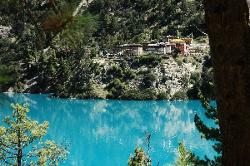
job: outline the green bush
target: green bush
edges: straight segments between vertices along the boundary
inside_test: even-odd
[[[181,91],[177,91],[172,97],[172,99],[178,99],[183,100],[188,98],[186,92]]]
[[[92,83],[89,84],[83,89],[83,93],[78,93],[74,95],[74,97],[84,99],[102,99],[106,98],[107,92],[100,86],[96,84]]]
[[[195,73],[191,73],[190,80],[194,81],[194,83],[200,80],[200,73],[196,72]]]
[[[161,57],[157,55],[154,55],[150,54],[148,55],[143,55],[136,58],[135,59],[132,63],[132,66],[138,67],[143,66],[155,67],[161,63],[162,61],[162,57]]]
[[[124,99],[139,100],[154,100],[158,99],[157,93],[154,89],[148,88],[150,89],[138,90],[140,89],[135,89],[129,90],[124,93],[121,98]]]
[[[126,69],[124,69],[123,74],[123,75],[124,80],[128,81],[126,80],[131,80],[136,78],[136,75],[133,70],[132,70],[128,68]]]
[[[188,63],[188,58],[186,56],[183,60],[184,63]]]
[[[126,66],[122,66],[123,64],[120,65],[115,65],[109,68],[107,72],[106,73],[105,78],[106,76],[106,81],[108,81],[108,83],[111,79],[112,80],[116,78],[122,80],[122,81],[126,81],[134,79],[136,76],[136,75],[133,70],[129,69],[130,68]]]
[[[149,71],[147,71],[144,76],[142,80],[141,87],[144,89],[153,87],[154,84],[157,78],[155,74]]]
[[[187,93],[188,99],[198,99],[199,97],[198,98],[198,94],[200,91],[200,83],[196,82],[192,88],[188,89]]]
[[[176,57],[175,60],[179,67],[180,66],[181,66],[183,62],[183,61],[182,57]]]
[[[169,99],[169,94],[165,92],[159,92],[157,96],[157,99],[161,100],[165,99]]]
[[[118,65],[113,65],[113,66],[109,68],[106,74],[107,74],[107,77],[111,78],[109,79],[116,78],[122,78],[123,76],[123,69]]]
[[[107,98],[113,98],[117,99],[121,98],[121,97],[127,89],[127,85],[119,79],[115,79],[111,82],[110,82],[106,88],[108,90],[109,94],[108,93]]]

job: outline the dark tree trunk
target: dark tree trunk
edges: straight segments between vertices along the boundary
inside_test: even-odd
[[[22,166],[22,159],[23,155],[22,152],[21,137],[21,133],[20,128],[18,128],[17,133],[17,166]],[[21,120],[19,112],[19,110],[17,110],[18,116],[17,120],[17,124],[20,124]]]
[[[205,0],[206,21],[208,25],[208,31],[215,74],[216,94],[218,105],[220,125],[223,139],[223,151],[222,164],[226,166],[250,166],[250,34],[248,22],[249,22],[249,12],[246,0]]]
[[[17,146],[18,150],[17,157],[17,166],[22,166],[22,151],[20,137],[20,131],[18,131],[18,142]]]

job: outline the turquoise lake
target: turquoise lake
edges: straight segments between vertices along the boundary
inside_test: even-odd
[[[147,147],[146,134],[151,132],[151,148],[149,152],[155,166],[159,161],[159,166],[174,163],[178,154],[177,149],[179,142],[184,141],[187,148],[202,158],[206,155],[210,158],[214,157],[215,152],[212,148],[213,143],[202,139],[193,122],[195,113],[198,113],[205,122],[210,125],[214,125],[211,121],[207,120],[204,115],[204,111],[199,101],[131,101],[109,100],[76,100],[51,98],[47,95],[15,94],[0,94],[0,117],[10,114],[10,103],[29,103],[30,109],[29,116],[40,122],[49,121],[49,127],[46,139],[52,139],[59,143],[67,143],[69,146],[69,155],[67,160],[59,165],[68,166],[126,166],[130,155],[132,154],[136,146]]]

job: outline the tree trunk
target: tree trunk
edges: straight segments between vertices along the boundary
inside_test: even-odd
[[[21,132],[20,130],[22,129],[18,128],[17,133],[17,166],[22,166],[22,159],[23,155],[22,152],[21,137]],[[19,112],[19,110],[17,110],[17,115],[18,113],[17,118],[17,124],[19,124],[20,126],[21,118]]]
[[[18,150],[17,157],[17,166],[22,166],[22,151],[20,137],[20,131],[18,131],[18,142],[17,146]]]
[[[215,76],[216,90],[216,97],[218,106],[220,126],[223,142],[223,149],[222,164],[226,166],[248,166],[250,163],[250,32],[248,23],[249,21],[249,11],[246,0],[204,0],[205,2],[206,21],[208,26],[208,31]]]

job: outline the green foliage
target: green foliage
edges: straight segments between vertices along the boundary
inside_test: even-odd
[[[181,79],[181,83],[185,89],[187,89],[190,81],[189,76],[190,75],[185,74]]]
[[[197,73],[192,73],[190,77],[190,83],[194,84],[193,85],[193,87],[187,91],[187,94],[190,99],[199,99],[199,92],[200,92],[208,98],[210,99],[214,99],[215,97],[215,93],[214,80],[213,76],[214,77],[212,65],[211,58],[209,57],[205,57],[204,63],[202,68],[202,72],[201,74]]]
[[[122,80],[117,79],[113,79],[115,80],[111,81],[106,88],[110,93],[108,96],[108,98],[112,98],[117,99],[121,98],[121,95],[123,95],[127,88],[127,85],[124,83],[120,81]]]
[[[83,15],[74,17],[74,21],[67,25],[67,27],[62,32],[56,39],[56,43],[62,47],[63,47],[67,46],[68,48],[79,49],[79,47],[82,48],[86,45],[89,45],[92,41],[91,42],[94,33],[97,31],[97,24],[96,17],[88,13],[84,13]]]
[[[157,96],[157,99],[161,100],[165,99],[169,99],[169,94],[166,92],[159,92]]]
[[[128,166],[152,166],[151,160],[148,155],[144,152],[142,148],[138,147],[137,147],[134,152],[134,156],[131,156],[128,162]]]
[[[187,94],[188,98],[191,99],[198,99],[199,97],[198,98],[198,94],[200,91],[200,80],[199,80],[196,82],[195,83],[191,89],[188,89]]]
[[[40,124],[36,121],[31,120],[26,114],[30,111],[26,105],[22,106],[18,104],[12,105],[12,106],[13,111],[12,116],[8,116],[3,119],[4,126],[0,126],[0,163],[6,165],[16,165],[20,166],[24,163],[28,163],[32,165],[39,165],[43,166],[48,165],[58,165],[61,161],[66,159],[67,155],[67,152],[64,146],[60,146],[56,144],[52,141],[48,140],[42,143],[41,140],[45,135],[47,131],[48,126],[48,122],[44,122]]]
[[[183,142],[181,142],[180,144],[179,142],[178,153],[179,155],[176,161],[175,165],[178,166],[195,166],[195,163],[196,159],[194,155],[190,152],[188,150],[187,151]]]
[[[23,89],[23,90],[39,92],[49,91],[54,88],[56,92],[58,89],[63,90],[69,80],[63,80],[67,82],[65,84],[60,81],[64,78],[57,80],[58,76],[63,74],[65,76],[68,71],[62,71],[59,66],[67,70],[66,68],[79,59],[79,56],[85,56],[82,53],[83,47],[91,41],[91,38],[97,27],[96,18],[90,14],[86,13],[79,15],[75,12],[81,0],[39,1],[34,0],[30,1],[24,1],[8,0],[0,2],[0,20],[4,25],[12,28],[8,37],[4,40],[0,39],[0,65],[3,64],[10,66],[10,68],[15,69],[12,73],[16,78],[13,83],[23,84],[27,83],[26,80],[32,80],[30,84],[37,82],[37,89],[31,89],[35,87],[27,87],[30,89]],[[74,60],[70,57],[71,55],[77,53],[78,57],[74,56]],[[7,77],[2,77],[5,82]],[[54,84],[59,82],[58,87]],[[12,74],[7,73],[10,77]]]
[[[110,68],[108,70],[106,74],[110,77],[109,79],[111,80],[115,78],[122,78],[123,76],[123,68],[122,70],[121,66],[115,65]]]
[[[137,67],[146,66],[151,67],[155,67],[160,64],[161,64],[162,60],[162,57],[155,55],[150,54],[148,55],[144,55],[137,57],[134,58],[132,64],[132,66]]]
[[[220,130],[218,127],[209,127],[205,124],[204,123],[196,113],[194,120],[195,124],[197,128],[201,134],[202,138],[204,138],[207,140],[215,141],[216,142],[213,146],[214,150],[218,153],[218,156],[213,160],[211,160],[206,157],[205,156],[205,161],[202,161],[208,164],[206,165],[210,165],[221,166],[222,145],[222,140]],[[200,96],[201,102],[203,107],[206,111],[205,114],[207,118],[213,120],[216,125],[218,125],[219,121],[218,120],[218,110],[210,104],[209,100],[201,95]]]
[[[175,35],[179,34],[182,36],[186,36],[192,34],[196,36],[204,35],[202,31],[205,31],[205,24],[203,6],[201,0],[197,1],[177,0],[137,0],[133,1],[121,0],[94,0],[92,4],[90,5],[89,12],[99,17],[99,27],[96,36],[99,42],[103,48],[111,48],[112,45],[126,42],[133,43],[143,42],[148,41],[154,39],[159,39],[163,35]]]
[[[1,1],[0,6],[1,6],[0,11],[1,17],[3,21],[6,25],[11,26],[13,30],[12,33],[16,40],[16,44],[17,43],[25,42],[21,44],[26,46],[26,51],[29,42],[30,48],[39,49],[46,48],[52,44],[54,38],[70,23],[74,21],[73,18],[74,18],[73,13],[76,7],[76,3],[79,0],[71,1],[64,0],[62,1],[39,1],[33,0],[28,2],[24,1],[8,0],[6,1]]]
[[[55,90],[55,95],[62,97],[68,97],[89,98],[93,98],[95,95],[95,91],[94,87],[91,86],[94,85],[93,79],[100,74],[100,69],[98,64],[91,61],[92,60],[83,59],[79,61],[75,60],[75,56],[71,56],[72,59],[66,58],[61,60],[58,67],[57,68],[57,72],[55,85],[56,86],[52,89]]]
[[[119,0],[94,0],[88,8],[82,8],[77,15],[74,14],[81,0],[41,1],[32,0],[25,2],[13,0],[7,0],[5,1],[0,1],[0,16],[1,24],[12,28],[9,35],[6,39],[0,39],[0,81],[1,89],[5,90],[11,87],[20,92],[41,92],[52,93],[56,96],[67,97],[92,98],[100,95],[103,97],[109,90],[109,97],[118,97],[123,98],[130,95],[127,91],[134,91],[135,98],[146,99],[152,98],[157,99],[167,98],[167,94],[162,92],[157,92],[151,88],[157,87],[157,81],[153,73],[141,73],[134,70],[144,66],[151,68],[159,66],[162,62],[162,57],[151,54],[133,58],[124,65],[120,64],[111,67],[107,70],[100,67],[97,63],[91,62],[91,58],[95,57],[100,52],[104,52],[112,48],[114,44],[147,42],[153,39],[158,41],[163,39],[167,35],[176,35],[177,33],[183,36],[193,33],[198,36],[197,28],[204,31],[203,7],[201,1],[171,0],[137,0],[133,1]],[[139,86],[141,92],[127,87],[135,79],[139,80],[135,86]],[[96,85],[101,83],[108,85],[106,89]],[[97,93],[97,89],[103,93]]]
[[[5,52],[9,49],[8,47],[10,43],[10,40],[5,38],[1,38],[1,35],[0,37],[0,91],[5,91],[9,88],[8,87],[14,86],[16,82],[18,82],[20,75],[19,70],[20,72],[20,68],[19,67],[14,60],[15,60],[15,57],[11,56]]]
[[[125,92],[124,93],[121,98],[125,99],[142,100],[151,100],[162,99],[162,96],[159,96],[156,91],[156,90],[152,88],[148,88],[146,89],[134,89],[128,90]]]
[[[129,68],[125,68],[123,73],[125,74],[123,76],[124,80],[131,80],[136,78],[136,74],[130,69]]]
[[[187,99],[187,95],[186,92],[182,91],[177,91],[172,97],[172,99],[180,99],[184,100]]]
[[[183,64],[183,57],[179,56],[178,55],[175,59],[175,60],[179,67],[180,66]]]
[[[15,76],[13,71],[11,70],[13,69],[11,69],[5,65],[0,65],[0,91],[5,90],[7,89],[4,87],[8,87],[8,85],[11,85],[15,80]]]
[[[157,78],[155,74],[149,71],[145,71],[147,72],[145,73],[143,78],[142,81],[141,86],[144,90],[145,89],[149,88],[154,87],[154,83],[155,83]]]
[[[107,91],[100,85],[93,83],[89,84],[88,85],[86,88],[85,92],[81,94],[77,94],[74,96],[78,98],[89,99],[105,99],[107,97],[108,93],[108,91]]]
[[[191,73],[190,79],[190,83],[195,84],[195,83],[200,81],[200,76],[201,78],[200,73],[196,72],[195,73]]]
[[[117,65],[114,65],[109,68],[105,74],[106,75],[106,79],[105,81],[109,82],[116,78],[121,80],[125,82],[133,79],[137,76],[136,75],[129,67],[130,66],[125,65],[125,66],[121,64]]]
[[[205,66],[203,70],[202,77],[201,75],[202,81],[200,87],[201,92],[209,98],[214,99],[215,97],[215,90],[214,77],[213,70],[212,66],[211,68],[205,68]]]

